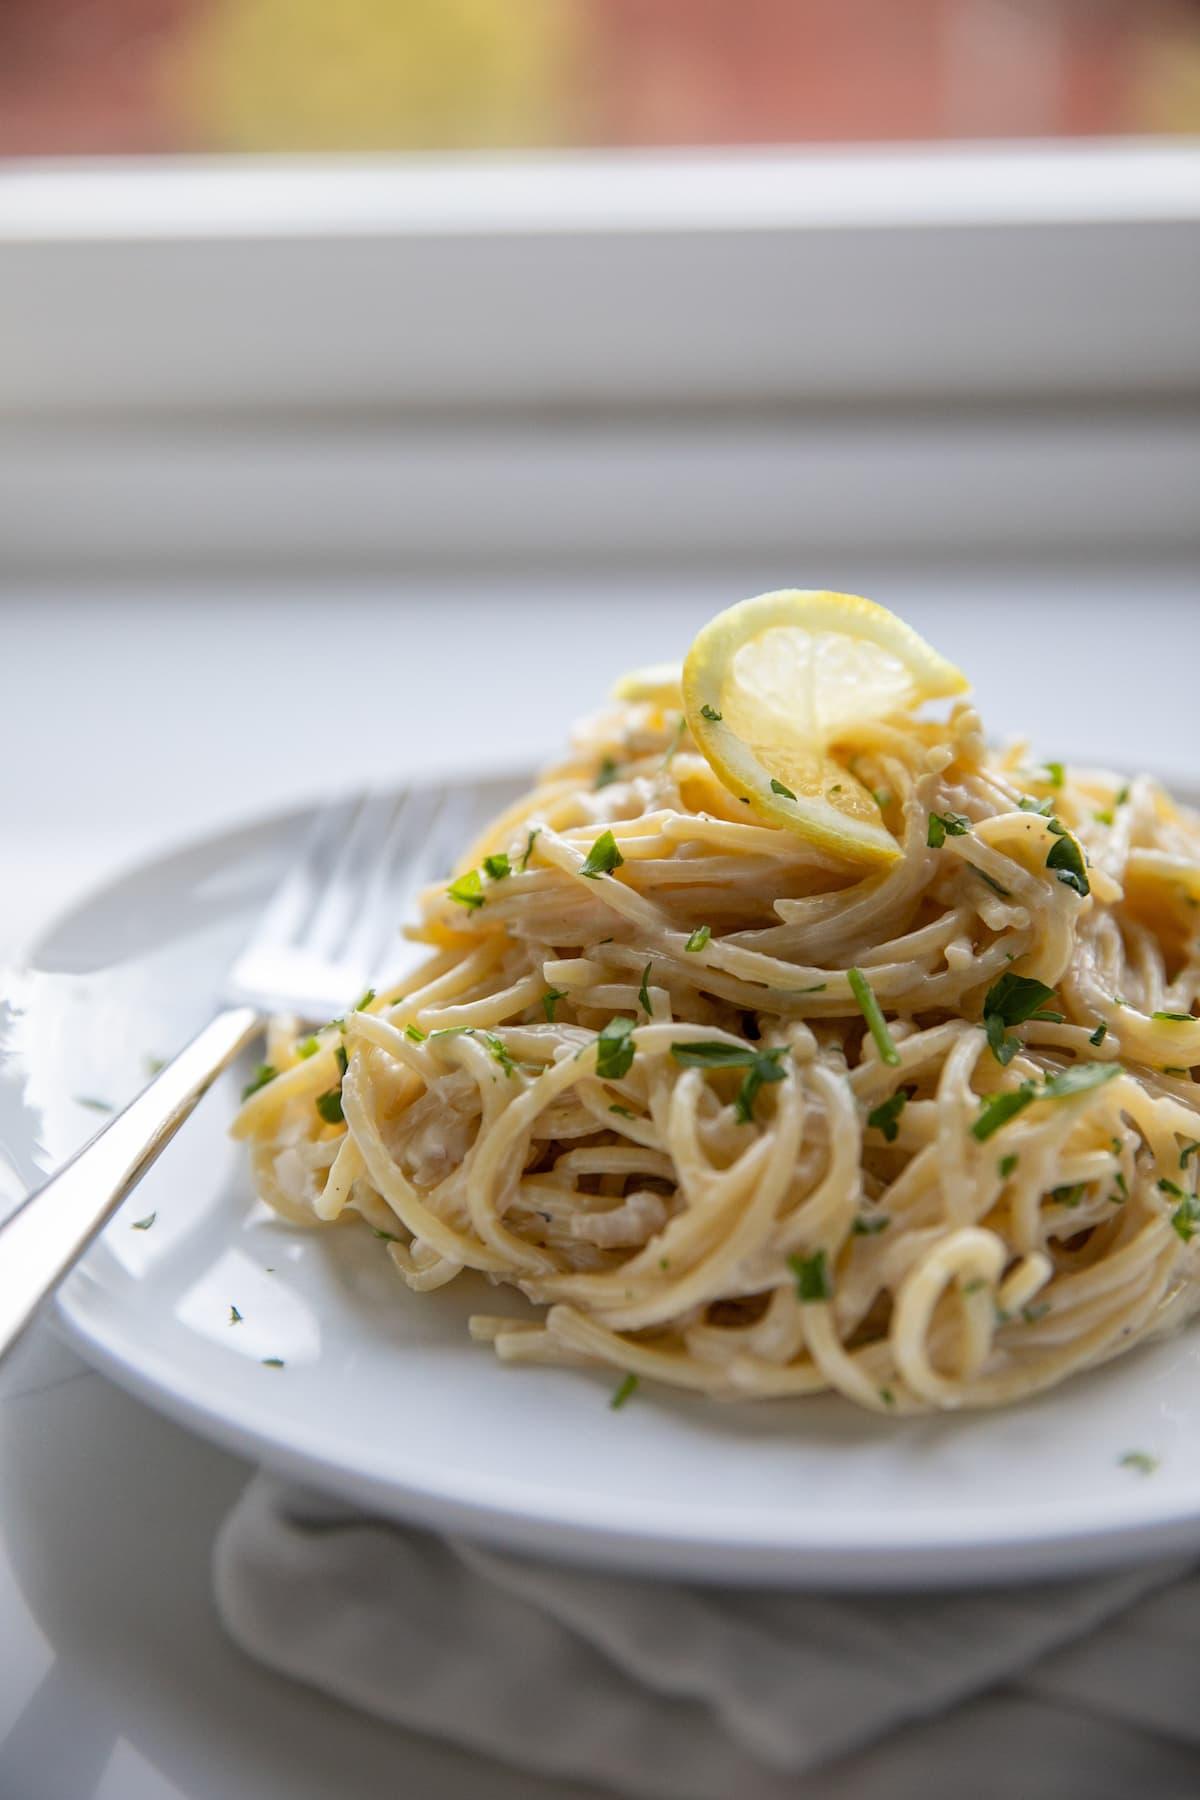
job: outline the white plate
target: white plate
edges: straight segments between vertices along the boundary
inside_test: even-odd
[[[466,1338],[466,1315],[497,1292],[466,1281],[426,1297],[408,1293],[367,1231],[291,1229],[253,1202],[240,1150],[225,1137],[238,1086],[232,1078],[207,1100],[59,1294],[58,1317],[75,1347],[118,1382],[194,1428],[273,1467],[401,1518],[550,1556],[712,1580],[824,1586],[895,1585],[1062,1574],[1200,1545],[1200,1331],[1145,1349],[1035,1401],[998,1413],[900,1421],[874,1419],[835,1398],[730,1406],[646,1386],[618,1413],[608,1409],[615,1379],[604,1372],[504,1368]],[[228,833],[143,867],[82,903],[39,944],[8,1005],[0,1096],[0,1145],[26,1182],[60,1161],[97,1122],[77,1096],[124,1102],[145,1079],[145,1057],[167,1054],[204,1020],[219,972],[288,857],[305,820],[298,814]],[[493,809],[507,790],[498,783],[460,798],[463,811]],[[1126,1451],[1149,1451],[1161,1464],[1150,1477],[1119,1464]],[[152,1230],[130,1228],[154,1210]]]

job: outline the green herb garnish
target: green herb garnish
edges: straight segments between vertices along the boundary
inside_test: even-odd
[[[1156,1471],[1159,1466],[1159,1462],[1157,1458],[1144,1451],[1130,1451],[1123,1454],[1118,1460],[1119,1466],[1133,1469],[1144,1475],[1149,1475]]]
[[[634,1060],[635,1046],[632,1035],[635,1022],[622,1015],[616,1015],[606,1024],[597,1039],[597,1073],[600,1078],[618,1080],[627,1074]]]
[[[962,815],[952,812],[942,814],[930,812],[927,834],[927,846],[933,848],[941,848],[947,836],[959,836],[967,834],[971,828],[971,821]]]
[[[640,1003],[647,1016],[651,1016],[652,1010],[648,987],[648,981],[652,968],[652,962],[648,961],[643,970],[638,991]]]
[[[269,1063],[264,1062],[257,1067],[251,1079],[242,1090],[242,1100],[244,1101],[276,1078],[278,1072],[274,1066]]]
[[[278,1357],[268,1357],[261,1359],[262,1366],[273,1368],[283,1368],[285,1365],[284,1360]]]
[[[723,717],[722,713],[706,703],[700,707],[700,716],[710,723],[722,722]]]
[[[911,1086],[899,1089],[869,1112],[866,1121],[868,1127],[879,1130],[887,1142],[894,1142],[898,1136],[900,1115],[915,1091]]]
[[[593,844],[580,871],[581,875],[594,880],[604,874],[609,874],[623,864],[625,860],[616,843],[613,833],[610,829],[602,833]]]
[[[339,1124],[344,1122],[341,1085],[339,1084],[318,1096],[315,1103],[319,1115],[327,1124]]]
[[[901,1057],[892,1039],[878,1001],[866,978],[859,969],[853,967],[847,970],[847,979],[853,996],[866,1022],[882,1061],[891,1066],[899,1066]]]
[[[770,789],[773,793],[796,802],[797,797],[795,793],[783,783],[772,777],[770,781]]]
[[[314,1035],[309,1035],[296,1046],[296,1053],[299,1059],[307,1060],[317,1053],[321,1047],[318,1038]]]
[[[536,839],[541,833],[541,827],[535,827],[529,831],[525,848],[519,862],[519,869],[523,872],[527,869]]]
[[[550,988],[542,997],[542,1004],[546,1019],[550,1024],[554,1022],[556,1005],[559,1001],[568,997],[567,991]]]
[[[610,755],[605,755],[600,765],[594,784],[594,790],[600,790],[613,783],[619,779],[619,771],[617,763]]]
[[[1194,1140],[1189,1142],[1180,1149],[1179,1164],[1180,1169],[1186,1169],[1189,1159],[1200,1150],[1200,1140]]]
[[[115,1111],[115,1104],[100,1098],[85,1096],[75,1096],[75,1103],[94,1111],[108,1114]],[[276,1072],[272,1068],[266,1079],[271,1079]],[[261,1065],[265,1068],[269,1068],[269,1065]],[[255,1085],[264,1085],[261,1081]],[[253,1087],[246,1091],[254,1091]],[[242,1098],[246,1097],[245,1091]]]
[[[147,1231],[154,1225],[157,1215],[155,1211],[139,1220],[132,1222],[131,1228],[140,1231]]]
[[[638,1375],[630,1373],[625,1376],[611,1397],[609,1404],[611,1410],[618,1410],[623,1407],[636,1390],[639,1384]]]
[[[1075,1208],[1082,1202],[1086,1189],[1086,1183],[1081,1182],[1074,1184],[1068,1184],[1056,1187],[1051,1190],[1051,1198],[1060,1205],[1069,1208]]]
[[[1046,761],[1043,766],[1045,770],[1048,784],[1055,789],[1062,789],[1065,779],[1065,769],[1063,763],[1056,761]]]
[[[1063,833],[1052,847],[1046,859],[1046,867],[1054,871],[1058,880],[1074,890],[1081,897],[1085,897],[1091,892],[1082,851],[1076,839],[1068,833]]]
[[[483,865],[485,872],[491,880],[499,880],[511,875],[511,865],[507,853],[500,852],[485,856]]]
[[[757,1052],[734,1101],[735,1115],[739,1123],[748,1124],[753,1121],[755,1100],[762,1086],[783,1080],[785,1071],[778,1065],[787,1052],[784,1046]]]
[[[243,1316],[236,1305],[231,1304],[230,1311],[229,1324],[233,1325],[237,1323],[243,1322]]]
[[[1028,796],[1021,796],[1018,800],[1018,807],[1023,811],[1048,816],[1053,812],[1053,801],[1049,798],[1039,802]]]
[[[1007,1180],[1018,1166],[1019,1158],[1016,1153],[1010,1153],[998,1160],[998,1171],[1002,1180]]]
[[[1018,1089],[1004,1091],[983,1097],[979,1114],[971,1127],[973,1136],[980,1142],[986,1141],[1000,1128],[1024,1109],[1036,1097],[1033,1083],[1023,1082]]]
[[[685,1043],[676,1043],[671,1046],[671,1055],[681,1066],[707,1069],[741,1067],[750,1066],[760,1052],[752,1046],[713,1041],[694,1041]]]
[[[1085,1092],[1102,1085],[1122,1072],[1119,1064],[1112,1062],[1088,1062],[1073,1065],[1047,1080],[1036,1097],[1040,1099],[1063,1099]]]
[[[611,1104],[608,1110],[625,1118],[633,1120],[637,1117],[633,1110],[620,1104]]]
[[[801,1302],[807,1304],[826,1302],[832,1298],[833,1289],[826,1263],[826,1252],[822,1248],[807,1258],[793,1252],[787,1259],[795,1277],[797,1295]]]
[[[1190,1012],[1186,1012],[1163,1010],[1156,1010],[1151,1014],[1152,1020],[1164,1022],[1178,1022],[1197,1023],[1196,1016]]]
[[[1103,1042],[1108,1030],[1107,1022],[1101,1022],[1096,1029],[1096,1030],[1089,1034],[1089,1042],[1098,1048]]]
[[[686,952],[697,952],[703,950],[711,938],[711,928],[705,923],[692,932],[686,941],[685,948]]]
[[[1011,890],[1007,889],[997,880],[973,863],[968,863],[968,867],[998,896],[1006,899],[1012,897]]]
[[[1114,814],[1112,810],[1106,808],[1093,811],[1092,817],[1094,821],[1101,823],[1106,826],[1111,827],[1114,823]]]
[[[420,1044],[426,1042],[428,1034],[411,1021],[404,1027],[404,1037],[415,1044]]]
[[[482,890],[482,879],[478,869],[471,869],[451,884],[446,891],[450,898],[470,910],[477,909],[486,902]]]

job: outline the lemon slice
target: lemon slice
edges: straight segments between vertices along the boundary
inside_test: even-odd
[[[856,862],[889,862],[899,855],[899,845],[883,823],[874,796],[829,754],[829,746],[853,734],[854,726],[967,688],[966,678],[890,611],[862,597],[825,591],[781,590],[741,602],[718,615],[696,636],[683,667],[682,699],[691,735],[725,787],[760,817]]]
[[[682,671],[679,663],[663,663],[636,669],[625,674],[614,684],[613,697],[619,700],[634,703],[643,702],[665,707],[677,707],[682,703],[680,694]]]

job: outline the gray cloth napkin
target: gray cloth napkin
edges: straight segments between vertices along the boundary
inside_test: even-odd
[[[379,1716],[541,1774],[594,1783],[643,1800],[901,1799],[971,1791],[988,1796],[1169,1799],[1200,1794],[1200,1576],[1176,1561],[1065,1584],[914,1596],[822,1596],[656,1583],[558,1567],[366,1518],[340,1504],[258,1475],[224,1525],[215,1549],[215,1599],[229,1635],[254,1658]]]

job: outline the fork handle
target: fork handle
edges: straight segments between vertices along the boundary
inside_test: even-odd
[[[159,1072],[146,1089],[43,1185],[32,1193],[0,1228],[0,1358],[11,1347],[35,1311],[151,1165],[219,1075],[261,1027],[261,1016],[251,1007],[224,1009]]]

